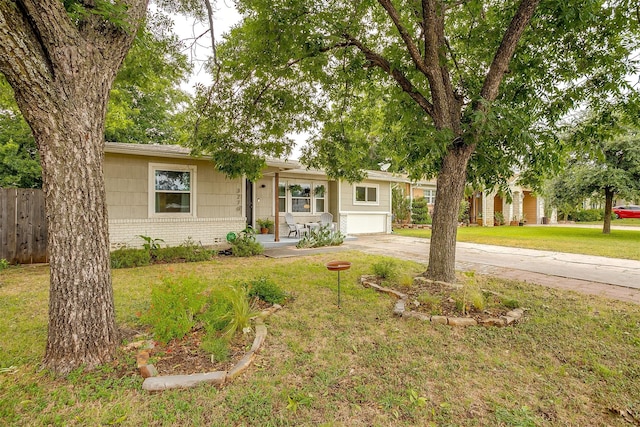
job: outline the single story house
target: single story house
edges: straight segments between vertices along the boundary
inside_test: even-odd
[[[494,215],[498,212],[502,213],[506,224],[515,221],[525,220],[529,224],[541,224],[545,221],[552,223],[556,223],[555,210],[551,218],[545,219],[545,204],[544,199],[528,188],[518,184],[518,176],[513,176],[508,183],[512,198],[511,204],[507,200],[507,198],[495,191],[478,191],[473,193],[469,200],[469,214],[471,223],[480,223],[484,226],[492,227],[494,224]]]
[[[216,170],[209,158],[191,156],[189,149],[181,146],[128,144],[107,142],[105,146],[104,172],[111,244],[113,249],[124,246],[139,246],[142,242],[139,235],[162,239],[170,246],[177,245],[190,238],[205,245],[215,245],[224,242],[228,232],[243,230],[247,224],[255,227],[257,219],[268,218],[278,220],[279,236],[285,236],[289,233],[284,219],[285,213],[291,213],[298,224],[317,221],[321,213],[328,211],[343,234],[390,233],[392,216],[391,199],[391,188],[394,183],[407,183],[406,178],[384,172],[370,171],[362,182],[354,184],[339,180],[330,180],[323,171],[305,169],[298,161],[268,159],[262,178],[255,182],[240,178],[231,179]]]

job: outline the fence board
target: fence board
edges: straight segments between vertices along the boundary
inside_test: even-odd
[[[44,262],[48,261],[47,248],[47,237],[46,216],[44,208],[44,196],[42,190],[26,189],[0,189],[0,258],[4,258],[13,263],[25,263]]]

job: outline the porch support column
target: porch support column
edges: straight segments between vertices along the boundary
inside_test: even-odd
[[[275,210],[274,231],[274,242],[279,242],[279,174],[277,171],[275,174],[275,187],[274,196]]]

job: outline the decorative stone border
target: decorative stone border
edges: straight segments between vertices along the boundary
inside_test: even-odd
[[[137,366],[140,373],[145,379],[142,385],[143,389],[149,391],[160,391],[172,389],[187,388],[194,387],[200,384],[205,383],[221,386],[237,377],[249,368],[263,344],[267,334],[267,329],[264,323],[264,319],[282,308],[279,304],[275,304],[268,309],[261,312],[255,319],[255,337],[251,348],[237,364],[230,371],[220,371],[205,373],[199,373],[187,375],[178,375],[160,376],[157,370],[152,364],[148,364],[150,356],[148,350],[153,349],[153,342],[149,341],[145,342],[137,342],[125,346],[125,350],[136,348],[141,348],[137,355]]]
[[[364,275],[359,279],[362,286],[366,288],[371,288],[379,292],[394,296],[398,298],[393,310],[395,316],[406,318],[415,318],[437,324],[442,324],[461,327],[481,325],[502,327],[513,324],[521,319],[524,313],[523,308],[517,308],[506,313],[506,315],[495,318],[490,318],[477,322],[475,319],[462,317],[430,316],[420,312],[406,310],[406,303],[408,299],[408,295],[390,288],[383,287],[373,282],[373,279],[377,276],[369,275]],[[413,281],[421,281],[427,283],[435,283],[455,288],[459,288],[462,286],[438,281],[434,281],[421,277],[416,277]]]

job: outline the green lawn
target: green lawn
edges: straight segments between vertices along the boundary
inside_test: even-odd
[[[324,266],[336,254],[284,259],[224,259],[192,264],[159,265],[113,272],[117,317],[120,324],[139,329],[137,314],[149,306],[150,286],[166,276],[193,275],[210,281],[212,287],[265,274],[296,297],[268,320],[269,336],[251,369],[220,390],[208,385],[188,390],[153,393],[143,393],[132,356],[121,356],[117,367],[129,372],[123,376],[115,375],[113,365],[93,373],[75,372],[66,379],[56,379],[38,369],[46,338],[48,267],[11,267],[0,274],[0,425],[30,426],[35,425],[164,425],[168,426],[291,425],[371,426],[406,425],[496,426],[629,425],[614,411],[628,411],[640,417],[640,306],[580,295],[523,283],[489,280],[481,285],[522,303],[527,309],[524,322],[516,327],[459,329],[395,318],[391,313],[394,301],[388,296],[361,287],[356,281],[361,274],[371,272],[371,265],[382,258],[349,251],[338,256],[353,263],[352,269],[342,273],[342,309],[336,307],[336,274],[328,272]],[[425,266],[415,263],[395,261],[406,275],[421,272]]]
[[[612,230],[610,235],[604,235],[600,229],[561,227],[528,226],[522,227],[502,226],[498,227],[458,227],[458,241],[504,246],[538,249],[562,252],[604,256],[607,257],[640,260],[640,231],[634,230]],[[396,229],[394,233],[406,236],[430,238],[431,231],[424,229]]]

